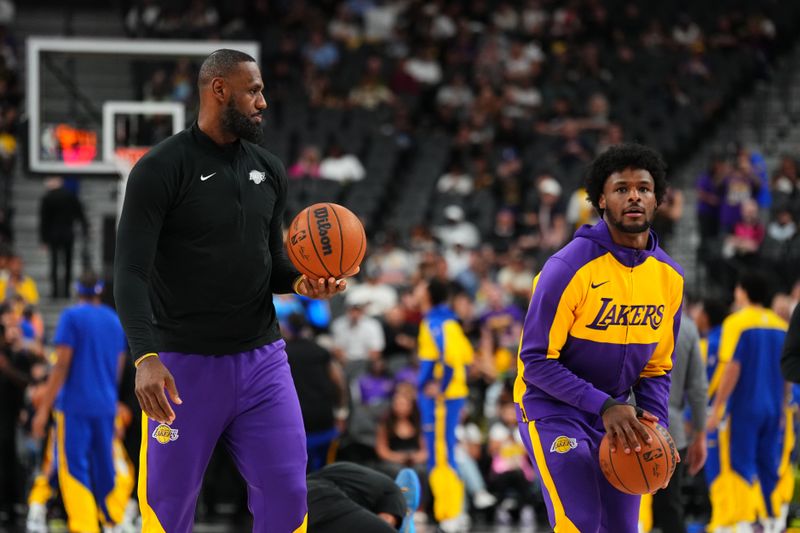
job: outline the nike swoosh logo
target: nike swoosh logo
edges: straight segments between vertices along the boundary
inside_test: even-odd
[[[594,289],[595,289],[609,282],[611,280],[607,280],[598,284],[592,283],[591,284],[591,288]]]
[[[201,175],[200,177],[201,181],[205,181],[212,177],[216,174],[216,172],[211,174],[210,174],[206,176]]]

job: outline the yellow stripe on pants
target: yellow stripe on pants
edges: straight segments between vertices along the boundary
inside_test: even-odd
[[[140,508],[140,512],[142,516],[142,533],[166,533],[155,512],[149,504],[147,497],[147,465],[148,445],[149,441],[148,418],[146,414],[142,413],[142,440],[140,450],[140,467],[138,481],[138,493]]]
[[[54,414],[56,422],[57,432],[58,476],[62,499],[68,518],[68,526],[70,531],[85,533],[100,533],[98,518],[99,512],[92,491],[70,474],[65,447],[66,433],[64,413],[57,410]]]

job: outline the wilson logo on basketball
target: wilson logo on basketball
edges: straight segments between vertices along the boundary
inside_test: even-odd
[[[553,442],[550,449],[550,453],[554,452],[562,454],[566,453],[573,449],[577,448],[577,442],[575,438],[570,438],[566,436],[558,436]]]
[[[642,459],[647,462],[649,462],[659,458],[663,457],[663,451],[660,449],[653,450],[648,450],[642,453]]]
[[[294,245],[301,241],[305,239],[307,235],[306,234],[305,230],[301,230],[291,236],[291,244]]]
[[[323,255],[330,255],[332,252],[331,242],[328,233],[332,226],[329,220],[328,209],[325,207],[321,207],[314,210],[314,216],[316,220],[317,229],[321,246],[322,247]]]

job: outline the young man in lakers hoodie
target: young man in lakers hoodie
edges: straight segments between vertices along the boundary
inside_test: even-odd
[[[624,453],[639,453],[648,437],[639,417],[667,425],[672,356],[679,326],[683,293],[683,270],[658,245],[658,238],[650,228],[659,203],[666,190],[666,165],[655,151],[639,145],[617,145],[600,155],[591,165],[587,179],[588,198],[602,218],[596,225],[580,227],[572,241],[548,260],[536,278],[521,340],[514,395],[518,408],[520,432],[543,485],[549,520],[556,531],[636,533],[640,497],[622,493],[610,485],[599,468],[598,447],[605,432],[612,436],[611,449],[621,448]]]

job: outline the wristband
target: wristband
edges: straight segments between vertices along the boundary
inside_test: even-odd
[[[134,366],[137,368],[143,360],[153,356],[158,357],[158,353],[152,352],[143,355],[134,361]]]
[[[304,277],[303,275],[299,275],[293,283],[292,287],[295,294],[299,294],[298,290],[301,282],[303,281]]]
[[[629,405],[626,403],[620,402],[611,397],[609,397],[603,404],[600,411],[600,417],[610,408],[617,405]]]

